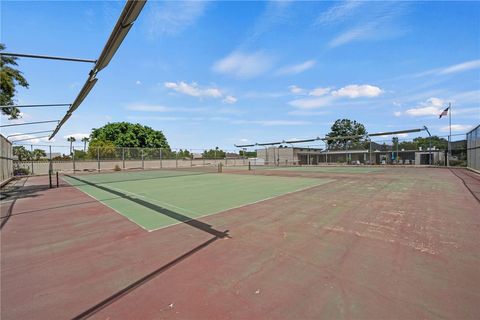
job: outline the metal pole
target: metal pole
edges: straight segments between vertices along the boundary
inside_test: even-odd
[[[56,186],[58,189],[59,185],[59,174],[57,170],[56,175]]]
[[[44,55],[31,54],[13,53],[8,53],[2,52],[0,55],[7,56],[17,57],[34,58],[44,59],[57,60],[68,61],[79,62],[96,63],[97,61],[98,60],[88,59],[75,58],[65,57],[52,56]]]
[[[32,168],[31,172],[33,176],[34,174],[34,169],[33,154],[33,145],[31,145],[31,164]]]
[[[144,156],[143,147],[141,150],[141,154],[142,166],[142,170],[144,170]]]
[[[0,125],[0,127],[7,127],[18,126],[27,125],[38,124],[51,123],[55,122],[57,123],[60,121],[58,120],[51,120],[47,121],[39,121],[35,122],[21,123],[5,125]]]
[[[192,168],[193,166],[193,154],[191,149],[190,151],[191,165]]]
[[[451,151],[451,113],[452,115],[451,103],[449,103],[449,131],[448,148],[447,165],[448,166],[450,165]]]
[[[74,146],[72,150],[73,150],[72,156],[73,162],[73,173],[75,174],[76,167],[75,162],[75,151]]]
[[[159,151],[160,163],[160,168],[162,168],[162,150],[160,147]]]
[[[399,141],[397,136],[397,143],[396,147],[397,151],[397,164],[399,164],[399,159],[400,161],[399,156]]]
[[[0,108],[30,108],[49,107],[64,107],[71,106],[71,104],[32,104],[28,105],[1,105]],[[50,130],[49,132],[53,131],[54,130]]]
[[[369,145],[369,164],[372,165],[373,165],[372,158],[372,142],[370,138]]]
[[[97,158],[98,170],[99,172],[101,168],[100,167],[100,151],[99,153],[100,147],[97,147]]]
[[[123,168],[125,171],[125,149],[126,148],[122,147],[122,158]]]
[[[6,138],[9,139],[10,137],[26,135],[35,134],[51,132],[54,130],[47,130],[45,131],[41,131],[31,132],[15,134],[8,135]]]
[[[49,172],[52,173],[53,173],[53,169],[52,156],[51,146],[49,146]]]
[[[178,153],[179,152],[175,151],[175,156],[176,164],[176,168],[178,168]]]

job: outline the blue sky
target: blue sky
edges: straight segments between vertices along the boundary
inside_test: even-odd
[[[163,131],[172,147],[193,148],[220,147],[233,150],[233,144],[316,137],[328,133],[331,125],[338,118],[354,119],[364,124],[369,132],[382,132],[428,126],[433,134],[448,135],[448,118],[438,119],[438,115],[449,102],[453,102],[452,133],[463,133],[480,123],[480,2],[368,2],[354,1],[332,2],[171,2],[149,1],[109,66],[98,74],[99,81],[88,97],[57,135],[54,144],[65,144],[65,137],[89,134],[92,129],[114,121],[138,122]],[[1,40],[10,52],[45,54],[97,59],[123,7],[124,2],[1,1]],[[82,63],[21,59],[18,64],[30,84],[30,89],[19,89],[17,99],[19,104],[50,103],[71,103],[87,78],[91,65]],[[24,109],[23,122],[60,119],[66,109],[50,108],[46,109]],[[3,135],[52,129],[52,124],[2,129]]]

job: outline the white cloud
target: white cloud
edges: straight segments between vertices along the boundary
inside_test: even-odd
[[[421,77],[435,75],[445,75],[464,72],[480,68],[480,60],[469,60],[471,61],[466,61],[458,64],[452,65],[447,67],[432,69],[411,75],[411,76],[416,77]]]
[[[348,85],[332,92],[330,88],[317,88],[311,91],[310,95],[316,98],[305,98],[293,100],[288,103],[296,108],[303,109],[311,109],[318,108],[330,105],[331,103],[340,99],[348,98],[352,99],[359,98],[370,98],[378,96],[383,93],[383,90],[378,87],[369,85]]]
[[[411,108],[405,111],[405,114],[411,116],[439,116],[439,115],[442,110],[444,105],[445,105],[445,101],[441,99],[433,97],[431,97],[417,107]]]
[[[379,87],[368,85],[348,85],[336,91],[333,91],[332,94],[334,96],[340,96],[352,98],[365,97],[374,97],[379,96],[383,92]]]
[[[304,62],[299,64],[288,66],[283,67],[279,69],[276,73],[278,75],[292,75],[301,73],[314,67],[317,61],[313,60],[308,60]]]
[[[82,138],[87,137],[87,138],[91,135],[87,133],[73,133],[75,134],[70,134],[63,137],[65,140],[69,138],[69,137],[73,137],[77,140],[75,141],[81,141]]]
[[[374,24],[368,24],[366,25],[358,26],[354,28],[350,29],[339,35],[333,39],[327,44],[331,48],[337,47],[348,43],[353,41],[366,40],[374,36],[375,34],[375,29]]]
[[[197,83],[194,82],[190,84],[181,81],[179,82],[165,82],[164,85],[167,88],[186,95],[197,97],[209,97],[218,98],[222,96],[222,92],[217,88],[206,88],[204,89],[199,87]]]
[[[333,102],[336,98],[331,96],[324,96],[326,97],[297,99],[289,102],[289,104],[297,108],[302,109],[312,109],[326,106]]]
[[[473,125],[466,125],[456,124],[452,124],[451,127],[452,132],[465,132],[471,130],[473,127]],[[450,128],[449,126],[443,126],[441,129],[441,131],[445,132],[449,132]]]
[[[138,80],[134,83],[137,85],[141,85],[142,84],[140,80]]]
[[[437,73],[441,74],[449,74],[462,72],[480,68],[480,60],[471,60],[473,61],[469,61],[458,64],[442,69]]]
[[[230,104],[234,104],[236,103],[238,99],[233,96],[229,95],[225,97],[222,101],[225,103]]]
[[[240,138],[242,139],[239,139],[239,141],[244,143],[249,142],[249,139],[244,138]]]
[[[400,111],[395,111],[394,114],[395,117],[400,117],[402,114],[402,112]]]
[[[304,89],[299,87],[295,85],[292,85],[288,87],[291,93],[299,95],[304,93],[305,91]]]
[[[137,111],[154,112],[166,112],[170,111],[168,107],[163,106],[159,105],[153,105],[147,104],[133,103],[135,104],[131,104],[126,107],[127,110]]]
[[[253,53],[233,52],[229,55],[214,63],[213,68],[212,68],[215,72],[232,76],[241,79],[247,79],[256,77],[265,73],[271,69],[273,64],[273,58],[261,51],[258,51]]]
[[[322,96],[328,94],[330,92],[331,88],[327,87],[328,88],[324,88],[318,87],[320,88],[316,88],[309,92],[309,95],[312,96]]]
[[[324,25],[336,23],[340,22],[348,18],[354,14],[358,6],[359,6],[364,2],[353,0],[348,0],[332,6],[327,10],[320,15],[314,24],[320,25]]]
[[[409,30],[400,24],[395,22],[400,15],[404,12],[404,7],[409,5],[405,3],[393,2],[370,2],[364,1],[365,6],[359,7],[357,3],[353,8],[360,7],[361,11],[355,13],[355,18],[348,21],[354,21],[354,25],[350,24],[348,28],[332,39],[327,45],[331,48],[337,47],[354,41],[381,40],[396,37],[404,34]],[[349,15],[352,13],[347,10],[343,10]]]
[[[208,3],[207,1],[171,1],[159,2],[153,1],[151,7],[150,11],[145,20],[145,21],[149,35],[153,37],[161,35],[175,35],[182,32],[196,22],[203,14]]]

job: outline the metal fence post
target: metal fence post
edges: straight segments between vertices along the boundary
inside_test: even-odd
[[[49,146],[49,172],[52,173],[53,171],[52,155],[51,146]]]
[[[192,168],[193,166],[193,154],[191,149],[190,151],[191,165]]]
[[[370,139],[369,144],[369,164],[372,165],[373,165],[372,158],[372,142]]]
[[[97,147],[97,160],[98,170],[99,172],[101,168],[100,167],[100,147]]]
[[[176,164],[176,168],[178,168],[178,153],[179,152],[175,151],[175,156]]]
[[[73,172],[74,174],[76,169],[75,160],[75,149],[73,146],[72,159],[73,168]]]
[[[125,171],[125,149],[123,146],[122,151],[122,158],[123,168]]]
[[[141,150],[141,154],[142,166],[142,170],[144,170],[144,153],[143,149],[144,151],[143,147]]]
[[[34,162],[33,157],[33,145],[31,145],[31,165],[32,171],[31,169],[31,174],[34,175],[34,164],[33,160]]]
[[[160,161],[160,168],[162,168],[162,150],[160,147],[159,151]]]

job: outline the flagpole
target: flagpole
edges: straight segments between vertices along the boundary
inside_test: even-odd
[[[452,113],[451,104],[449,101],[449,133],[448,148],[447,165],[448,166],[449,166],[449,162],[451,157],[451,115]]]

